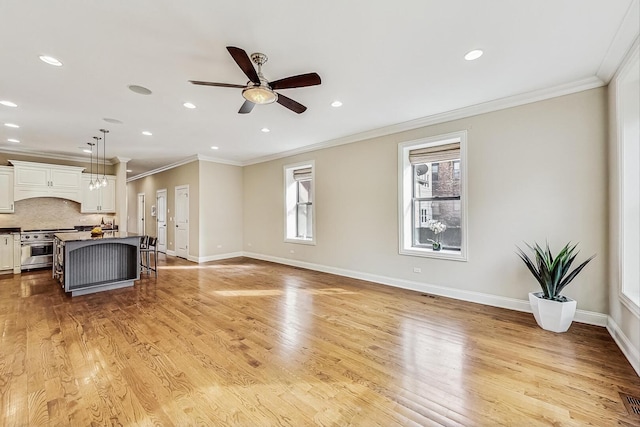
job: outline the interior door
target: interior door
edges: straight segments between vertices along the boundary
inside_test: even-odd
[[[175,222],[176,226],[175,231],[175,240],[176,256],[184,258],[188,258],[188,247],[189,225],[188,221],[189,215],[189,186],[187,185],[175,187]]]
[[[157,219],[157,225],[158,251],[166,254],[167,246],[167,223],[166,219],[167,205],[166,203],[167,199],[167,189],[162,189],[156,191]]]
[[[137,220],[137,234],[141,235],[141,236],[146,234],[145,227],[145,193],[138,193]]]

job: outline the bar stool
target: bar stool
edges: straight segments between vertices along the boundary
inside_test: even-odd
[[[145,236],[146,240],[146,244],[140,248],[141,256],[141,264],[142,268],[146,269],[146,273],[149,274],[152,270],[155,274],[156,279],[157,277],[157,257],[158,253],[157,242],[157,238],[155,237]],[[151,255],[153,255],[153,267],[151,267]],[[142,259],[144,255],[144,262],[146,263],[142,264]]]
[[[148,250],[148,242],[149,236],[145,235],[144,236],[140,236],[140,244],[139,248],[140,252],[140,271],[143,272],[145,268],[146,270],[147,264],[145,263],[146,257],[146,252],[144,251]]]

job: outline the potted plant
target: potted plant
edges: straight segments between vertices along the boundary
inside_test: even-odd
[[[435,239],[427,239],[432,242],[432,247],[434,251],[439,251],[443,248],[440,239],[440,234],[446,230],[447,226],[439,221],[431,219],[427,224],[428,228],[432,230],[434,234]]]
[[[592,256],[570,272],[570,268],[578,253],[576,250],[577,244],[573,245],[569,243],[554,257],[551,253],[548,242],[544,250],[536,243],[532,246],[527,244],[535,256],[532,260],[523,250],[518,247],[518,254],[542,288],[542,292],[529,292],[529,299],[536,322],[543,329],[555,332],[566,332],[574,319],[577,302],[561,294],[562,291],[596,255]]]

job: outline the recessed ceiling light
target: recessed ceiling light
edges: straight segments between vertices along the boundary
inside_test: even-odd
[[[467,60],[470,61],[477,59],[483,55],[483,51],[481,50],[473,50],[469,52],[463,57]]]
[[[211,146],[211,149],[213,150],[217,150],[220,148],[216,146]]]
[[[331,103],[332,108],[333,107],[341,107],[343,104],[339,101],[337,100]]]
[[[40,57],[39,55],[39,59],[48,64],[51,65],[59,67],[63,65],[62,62],[55,58],[50,56],[42,55]]]
[[[260,130],[264,133],[266,133],[270,132],[270,129],[269,129],[265,127],[264,127]]]
[[[11,123],[5,123],[4,125],[7,127],[15,128],[19,128],[21,126]]]
[[[131,169],[127,169],[126,171],[127,173],[131,173],[133,171]]]
[[[152,91],[147,88],[137,85],[129,85],[128,88],[132,91],[139,94],[144,95],[148,95],[152,94]]]
[[[143,131],[142,134],[146,136],[152,136],[152,133],[148,131]]]
[[[10,101],[5,100],[1,100],[0,103],[1,104],[8,107],[17,107],[17,104],[14,103]]]
[[[6,140],[9,142],[14,143],[20,143],[20,141],[16,139],[10,138]]]
[[[185,107],[189,109],[195,109],[196,107],[193,103],[187,102],[186,102],[182,105]]]
[[[109,118],[103,118],[104,121],[113,124],[123,124],[123,122],[117,119]]]

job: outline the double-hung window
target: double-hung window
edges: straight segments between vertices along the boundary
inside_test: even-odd
[[[444,258],[458,260],[467,260],[466,241],[466,196],[465,191],[466,175],[465,171],[466,141],[466,131],[443,135],[399,144],[399,196],[400,234],[400,254]]]
[[[618,225],[620,244],[619,248],[620,276],[620,300],[631,312],[640,318],[640,270],[637,265],[640,254],[640,126],[638,118],[640,114],[640,99],[639,95],[640,87],[639,71],[640,67],[640,52],[636,46],[635,51],[623,65],[614,85],[616,104],[617,145],[618,157],[618,177],[620,189],[618,193]]]
[[[315,244],[314,197],[315,190],[314,181],[314,166],[313,162],[303,163],[304,164],[289,165],[285,166],[284,170],[285,176],[285,241],[294,243]]]

